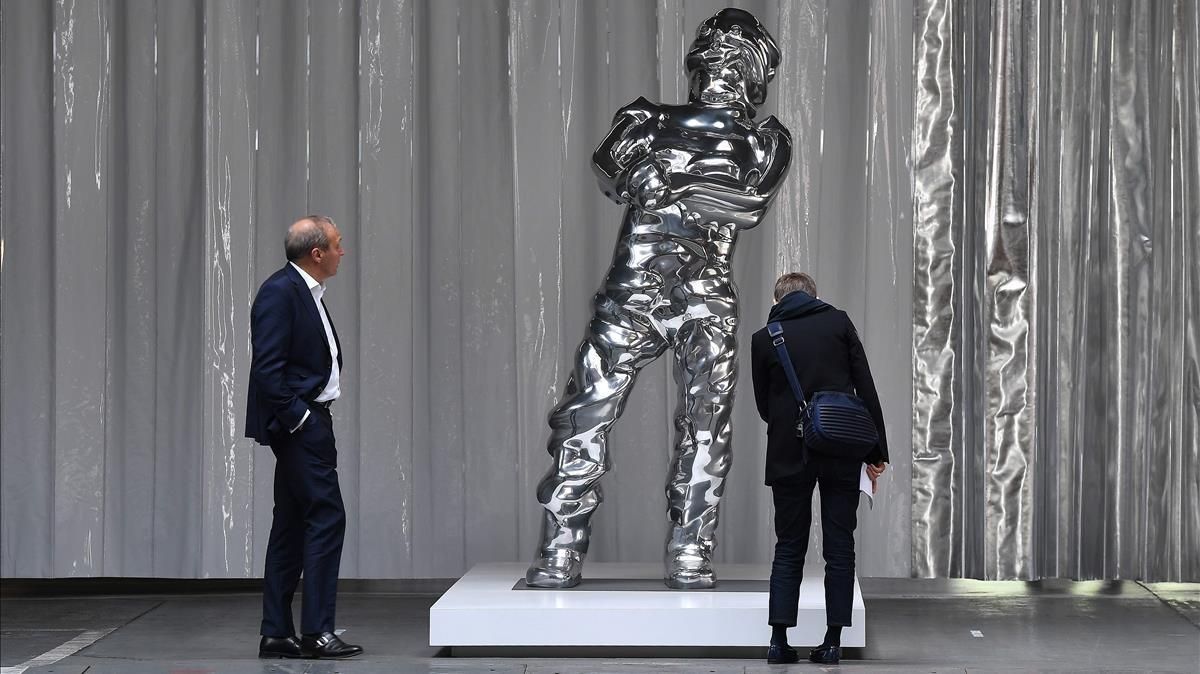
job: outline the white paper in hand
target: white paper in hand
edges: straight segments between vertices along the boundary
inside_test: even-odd
[[[867,496],[869,507],[873,508],[873,495],[872,483],[867,470],[867,464],[863,462],[860,474],[860,491]]]

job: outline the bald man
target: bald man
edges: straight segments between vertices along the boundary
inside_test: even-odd
[[[342,358],[341,346],[324,302],[325,281],[335,275],[344,252],[337,226],[328,216],[310,215],[292,224],[285,238],[286,265],[262,283],[251,309],[252,352],[245,435],[271,448],[276,458],[273,519],[265,558],[263,610],[259,656],[265,658],[348,658],[362,653],[361,647],[343,643],[334,631],[336,591],[345,526],[345,513],[336,470],[337,456],[330,408],[340,395]],[[303,574],[302,636],[297,639],[290,602]]]

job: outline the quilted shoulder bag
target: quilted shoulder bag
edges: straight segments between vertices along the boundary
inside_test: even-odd
[[[768,325],[768,331],[799,407],[796,423],[796,433],[806,448],[822,454],[857,460],[863,459],[878,443],[878,431],[874,422],[861,399],[854,395],[833,391],[817,391],[808,401],[800,384],[786,347],[781,323],[775,322]]]

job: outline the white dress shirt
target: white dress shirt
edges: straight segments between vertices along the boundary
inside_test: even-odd
[[[321,300],[326,289],[325,285],[318,282],[305,271],[293,262],[289,262],[299,273],[307,285],[311,293],[322,321],[331,356],[332,366],[330,377],[325,387],[315,400],[319,402],[325,402],[337,399],[340,394],[340,369],[338,363],[338,346],[332,330],[331,325]],[[305,423],[311,412],[307,410],[301,420],[291,432],[298,430]]]

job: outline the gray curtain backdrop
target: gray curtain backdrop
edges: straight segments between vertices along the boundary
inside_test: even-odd
[[[1200,40],[1196,0],[1076,2],[918,0],[916,10],[914,341],[912,548],[914,575],[995,578],[1077,577],[1200,581],[1200,332],[1200,119],[1198,95]]]
[[[589,156],[619,107],[640,96],[685,101],[682,55],[698,24],[723,2],[564,1],[214,0],[207,2],[5,2],[0,10],[3,45],[3,258],[0,571],[5,576],[132,576],[245,577],[259,575],[269,528],[273,456],[242,437],[248,361],[248,310],[258,284],[283,264],[282,233],[291,220],[309,211],[329,214],[341,225],[349,252],[326,297],[347,355],[342,396],[334,410],[349,523],[342,567],[344,577],[449,577],[481,561],[528,560],[534,551],[539,513],[533,486],[548,467],[546,415],[562,385],[613,248],[621,211],[597,190]],[[873,575],[910,575],[909,461],[911,378],[911,3],[739,2],[760,17],[784,47],[784,63],[763,114],[778,114],[795,135],[795,165],[772,218],[742,236],[734,267],[743,302],[743,376],[735,422],[735,461],[722,514],[718,558],[729,562],[768,561],[773,541],[769,492],[761,485],[765,430],[754,410],[748,368],[749,334],[765,322],[771,282],[784,269],[814,271],[826,299],[847,309],[860,326],[884,396],[895,460],[874,510],[862,512],[861,571]],[[616,470],[605,481],[591,560],[660,560],[666,531],[664,491],[675,394],[665,358],[643,376],[611,441]]]
[[[638,96],[684,101],[683,51],[697,25],[724,1],[212,0],[206,2],[65,0],[0,4],[0,481],[0,576],[259,576],[270,519],[273,456],[241,437],[248,369],[248,307],[258,284],[281,265],[283,228],[303,212],[329,213],[340,224],[350,251],[326,297],[347,355],[343,397],[334,407],[349,520],[342,576],[371,578],[454,577],[480,561],[527,561],[534,547],[538,512],[532,489],[547,466],[545,416],[560,389],[614,244],[620,211],[596,190],[588,159],[616,109]],[[777,114],[794,133],[794,166],[772,216],[741,238],[734,266],[742,297],[743,369],[718,552],[721,562],[768,561],[773,541],[769,492],[761,486],[764,439],[749,387],[748,335],[763,324],[775,275],[792,269],[814,272],[824,298],[848,311],[862,333],[884,403],[893,462],[873,509],[860,508],[859,570],[862,575],[1070,576],[1197,580],[1197,222],[1196,11],[1194,2],[1031,3],[912,0],[762,0],[732,3],[755,12],[780,41],[785,59],[763,114]],[[611,440],[614,459],[590,557],[598,561],[657,561],[666,531],[664,487],[675,396],[666,358],[643,375]]]

